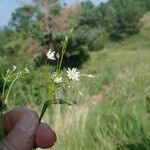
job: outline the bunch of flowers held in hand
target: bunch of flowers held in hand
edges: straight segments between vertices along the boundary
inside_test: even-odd
[[[65,72],[61,70],[62,64],[63,59],[65,54],[68,42],[72,34],[73,30],[72,28],[69,33],[66,36],[64,40],[64,41],[60,42],[62,43],[62,50],[60,51],[61,52],[56,54],[54,50],[53,52],[52,49],[49,49],[46,54],[47,58],[50,60],[57,61],[56,67],[55,70],[50,76],[48,80],[48,86],[47,97],[44,104],[41,114],[40,119],[41,120],[48,106],[52,104],[66,104],[70,105],[74,102],[71,101],[69,102],[65,100],[65,97],[61,97],[60,95],[66,95],[62,93],[66,87],[70,86],[71,83],[75,81],[79,81],[80,76],[80,72],[76,70],[78,69],[76,68],[68,68]]]
[[[62,97],[66,94],[64,93],[63,93],[67,87],[69,87],[75,82],[79,81],[81,76],[85,76],[92,78],[95,76],[91,75],[83,74],[81,75],[80,72],[76,69],[78,68],[68,68],[65,72],[61,70],[62,64],[63,59],[67,48],[68,43],[73,31],[73,29],[71,29],[69,33],[66,36],[64,40],[64,41],[60,42],[62,43],[62,49],[59,54],[58,52],[56,55],[55,51],[52,51],[52,49],[49,49],[46,54],[47,58],[50,60],[57,61],[57,64],[55,70],[50,76],[48,82],[49,82],[48,85],[49,85],[48,88],[47,97],[44,104],[40,117],[40,122],[48,106],[52,104],[64,104],[71,105],[75,103],[77,103],[76,102],[69,100],[70,101],[66,101],[66,97]],[[79,90],[79,94],[81,93]]]
[[[61,43],[62,48],[60,52],[56,54],[54,50],[53,52],[50,48],[46,53],[47,59],[55,61],[57,61],[55,69],[55,71],[51,73],[48,79],[48,82],[47,95],[45,98],[44,102],[40,116],[39,122],[41,121],[49,105],[56,104],[64,104],[71,105],[75,103],[77,103],[71,100],[70,101],[66,101],[66,97],[63,95],[66,95],[65,89],[67,89],[67,87],[70,87],[72,83],[79,81],[81,76],[86,76],[92,78],[93,78],[93,76],[84,74],[81,75],[77,68],[67,68],[65,72],[61,70],[63,60],[67,47],[68,42],[72,34],[73,30],[72,28],[68,34],[67,34],[65,38]],[[28,68],[24,68],[23,70],[19,71],[17,71],[17,67],[13,65],[12,69],[8,70],[4,77],[2,76],[4,80],[3,90],[2,95],[1,97],[3,101],[2,104],[4,105],[8,105],[8,100],[10,93],[11,90],[15,82],[20,78],[26,74],[27,74],[30,72]],[[1,140],[4,136],[2,128],[2,123],[0,123],[0,138]],[[0,110],[1,112],[1,118],[0,118],[2,121],[3,108],[2,106]],[[5,90],[6,88],[6,84],[9,83],[9,86],[7,91]],[[81,93],[79,90],[79,94]],[[1,99],[0,101],[1,103]]]

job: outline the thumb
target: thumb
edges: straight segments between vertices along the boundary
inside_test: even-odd
[[[37,127],[39,122],[37,114],[34,112],[29,111],[25,113],[15,126],[10,132],[0,143],[0,149],[7,150],[32,150],[34,137],[36,130]]]

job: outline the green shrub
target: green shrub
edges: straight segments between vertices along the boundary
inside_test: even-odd
[[[140,18],[142,17],[143,13],[143,8],[141,8],[139,3],[134,0],[126,0],[122,1],[118,0],[110,0],[111,5],[112,5],[115,10],[116,14],[116,20],[113,26],[113,30],[111,32],[110,37],[114,40],[118,40],[123,39],[131,35],[138,33],[140,29]]]

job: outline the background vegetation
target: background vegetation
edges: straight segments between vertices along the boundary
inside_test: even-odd
[[[0,74],[5,73],[8,68],[15,64],[20,68],[27,66],[31,71],[30,75],[18,81],[13,89],[10,99],[10,108],[18,106],[22,106],[35,109],[39,111],[46,95],[45,91],[46,81],[48,76],[47,72],[51,71],[55,63],[50,66],[45,62],[46,58],[45,53],[50,47],[56,51],[60,50],[60,43],[66,33],[70,28],[74,27],[74,33],[68,46],[63,66],[78,67],[82,73],[90,73],[96,77],[93,79],[82,79],[79,83],[75,85],[77,91],[68,91],[68,99],[74,99],[79,105],[69,106],[54,106],[50,107],[44,119],[52,125],[55,129],[59,139],[53,149],[56,150],[88,150],[98,149],[107,150],[117,150],[121,149],[128,150],[149,150],[150,148],[150,70],[150,11],[150,5],[149,0],[109,0],[108,2],[95,5],[90,1],[83,2],[72,6],[66,6],[56,0],[34,0],[32,4],[24,5],[14,11],[9,24],[0,30]],[[0,76],[0,92],[3,81]],[[79,91],[84,94],[78,95]]]

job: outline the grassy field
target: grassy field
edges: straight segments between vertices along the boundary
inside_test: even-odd
[[[81,72],[94,74],[95,79],[85,79],[81,80],[81,84],[78,88],[83,87],[85,95],[77,106],[73,106],[66,111],[63,115],[60,112],[60,106],[56,106],[54,109],[55,111],[53,117],[54,122],[53,125],[58,136],[58,140],[53,149],[54,150],[119,150],[150,150],[150,35],[150,16],[148,12],[143,19],[143,26],[140,33],[120,43],[108,43],[107,47],[103,51],[97,52],[93,52],[90,54],[91,58],[84,66]]]
[[[69,95],[68,99],[72,99],[77,101],[78,105],[68,106],[53,106],[49,108],[44,119],[48,123],[55,129],[58,139],[52,150],[150,150],[150,13],[148,13],[142,18],[143,25],[140,33],[131,37],[126,40],[119,43],[108,43],[104,50],[97,52],[90,52],[90,59],[84,65],[80,71],[83,73],[89,73],[95,76],[95,79],[87,78],[81,78],[81,82],[75,85],[77,92],[69,91]],[[30,108],[36,108],[38,112],[42,105],[41,105],[46,94],[45,87],[42,85],[46,84],[47,74],[49,70],[49,66],[45,66],[38,68],[31,67],[31,75],[23,79],[15,85],[10,98],[11,100],[10,104],[11,108],[17,105],[26,106]],[[16,63],[20,68],[23,66],[29,66],[33,63],[33,59],[28,56],[22,56],[14,58],[10,61],[11,65]],[[5,58],[0,58],[0,64],[1,70],[6,71],[7,66],[11,66]]]

